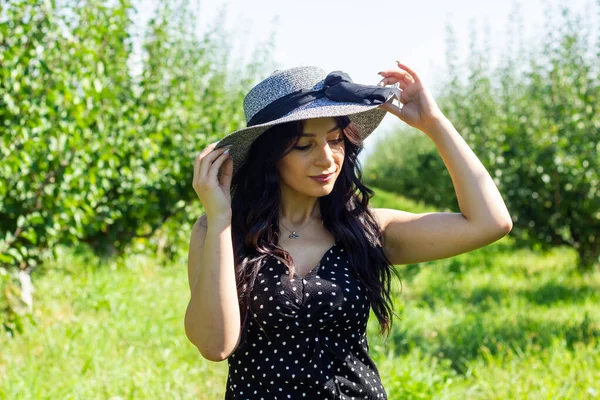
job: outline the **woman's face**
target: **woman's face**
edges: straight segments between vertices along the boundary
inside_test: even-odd
[[[290,152],[278,162],[277,166],[282,185],[286,185],[297,192],[316,197],[327,195],[332,191],[336,180],[341,171],[345,154],[344,136],[342,130],[338,128],[336,120],[331,117],[326,118],[306,119],[302,137]],[[325,174],[333,173],[332,178],[326,182],[320,182],[310,177]]]

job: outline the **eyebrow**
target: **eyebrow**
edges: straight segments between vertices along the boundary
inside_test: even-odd
[[[315,134],[311,133],[304,133],[300,136],[304,137],[308,136],[312,137],[316,136]],[[339,126],[336,125],[336,126],[326,132],[329,133],[330,133],[335,131],[339,129],[340,129]]]

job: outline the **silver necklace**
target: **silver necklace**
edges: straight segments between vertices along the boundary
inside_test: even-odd
[[[291,230],[284,225],[280,219],[280,224],[289,231],[292,233],[288,236],[291,239],[296,239],[300,237],[299,232],[302,230],[312,222],[312,218],[306,225],[299,230]],[[323,222],[322,220],[321,225]]]

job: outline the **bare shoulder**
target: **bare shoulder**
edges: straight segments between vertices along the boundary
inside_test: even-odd
[[[417,214],[412,213],[400,210],[396,210],[383,208],[373,208],[369,207],[369,209],[375,217],[379,224],[381,229],[384,231],[388,224],[392,220],[402,220],[407,221],[411,219],[411,216],[416,216]]]
[[[381,228],[383,228],[382,223],[382,217],[385,217],[385,215],[382,215],[381,210],[384,210],[379,208],[374,208],[368,207],[369,210],[373,215],[377,221]]]
[[[381,214],[381,209],[368,207],[369,210],[373,216],[375,220],[376,220],[380,230],[381,230],[381,235],[380,235],[382,243],[381,244],[384,248],[385,246],[385,239],[384,235],[385,231],[385,219],[384,221],[385,215]]]

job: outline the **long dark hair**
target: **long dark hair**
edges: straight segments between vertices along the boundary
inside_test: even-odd
[[[291,268],[293,261],[289,253],[279,246],[279,226],[280,180],[275,164],[293,149],[303,132],[305,120],[275,125],[258,137],[253,143],[243,167],[234,176],[231,183],[232,201],[232,237],[235,256],[235,271],[243,335],[248,321],[250,293],[259,270],[271,255],[278,258]],[[381,334],[387,333],[386,340],[391,331],[393,306],[390,296],[391,274],[393,273],[400,279],[399,273],[389,261],[383,251],[381,228],[368,208],[368,202],[375,193],[361,182],[362,172],[358,156],[363,149],[363,142],[356,127],[347,116],[334,118],[344,133],[345,155],[342,169],[330,194],[319,198],[323,225],[346,250],[352,270],[367,290],[370,304],[379,321]]]

